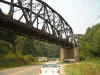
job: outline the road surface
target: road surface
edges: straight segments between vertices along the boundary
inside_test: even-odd
[[[32,66],[27,66],[18,68],[10,69],[2,71],[0,71],[0,75],[38,75],[39,73],[39,71],[42,66],[43,65],[30,65]]]
[[[0,71],[0,75],[39,75],[39,72],[42,66],[43,65],[32,65],[28,66],[16,68],[6,70]],[[51,63],[56,63],[60,65],[61,67],[60,66],[61,71],[61,75],[64,75],[63,66],[65,65],[61,64],[60,64],[56,61],[50,61],[50,63],[53,62]],[[47,63],[48,63],[48,62],[47,61]]]

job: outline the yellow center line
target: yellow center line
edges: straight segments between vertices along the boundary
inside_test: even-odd
[[[8,75],[15,75],[19,73],[24,72],[24,71],[33,69],[33,67],[25,69],[12,73]]]

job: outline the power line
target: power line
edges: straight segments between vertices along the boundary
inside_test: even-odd
[[[84,25],[87,24],[88,25],[89,20],[93,18],[91,17],[95,17],[93,16],[92,16],[93,15],[97,12],[99,12],[100,10],[100,6],[99,6],[94,13],[93,13],[89,19],[88,19]],[[90,26],[97,20],[99,16],[97,16],[97,17],[90,25],[89,23]],[[87,27],[85,25],[83,29]]]
[[[91,27],[100,17],[100,15],[98,15],[95,19],[88,27]],[[84,26],[83,30],[85,28]]]
[[[86,20],[86,16],[87,18],[89,11],[90,13],[90,10],[94,5],[96,1],[94,0],[89,7],[85,15],[84,17],[83,15],[83,18],[80,23],[81,24],[82,24],[82,21]],[[82,27],[85,25],[83,23],[83,26],[81,26],[82,30],[86,27]]]
[[[96,10],[91,16],[90,19],[89,18],[85,24],[87,24],[87,23],[93,16],[96,12],[100,11],[99,8],[100,10],[100,5]]]
[[[94,21],[89,25],[89,27],[93,25],[100,17],[100,15],[98,15]]]
[[[81,15],[83,12],[83,10],[85,6],[87,0],[82,0],[84,1],[80,9],[79,8],[78,16],[76,16],[80,18],[78,18],[80,21]]]
[[[97,0],[94,0],[91,4],[86,13],[86,14],[81,21],[81,24],[83,20],[85,20],[88,15],[88,14],[90,11],[90,10],[94,5],[96,1]]]
[[[87,1],[88,0],[83,0],[82,3],[82,4],[77,14],[76,20],[77,22],[76,26],[77,28],[78,31],[80,27],[79,23],[80,19],[82,16],[80,15],[82,15],[86,5]]]

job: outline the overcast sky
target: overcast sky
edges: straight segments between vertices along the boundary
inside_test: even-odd
[[[85,33],[87,28],[93,26],[95,24],[100,23],[100,0],[42,0],[45,2],[53,8],[61,15],[64,17],[64,18],[69,24],[72,28],[74,32],[74,34],[83,34]],[[0,5],[0,9],[1,7],[5,7],[4,10],[5,12],[8,8],[6,6]]]
[[[42,0],[44,1],[54,8],[58,13],[62,15],[72,28],[75,34],[78,33],[83,34],[85,33],[87,28],[92,26],[93,25],[97,23],[100,23],[100,15],[99,17],[100,13],[100,0]]]

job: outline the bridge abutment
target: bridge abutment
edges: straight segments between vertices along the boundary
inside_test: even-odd
[[[77,47],[73,48],[61,48],[60,53],[60,60],[63,61],[79,61],[79,48]]]

